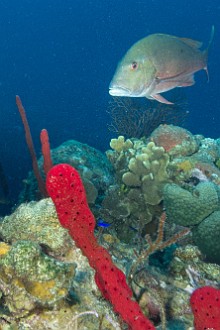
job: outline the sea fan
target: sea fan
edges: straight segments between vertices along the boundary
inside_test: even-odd
[[[184,125],[186,118],[189,112],[187,109],[187,103],[186,98],[181,95],[174,95],[172,101],[175,103],[170,105],[149,100],[145,98],[116,97],[111,98],[109,105],[108,112],[111,118],[111,122],[108,126],[109,130],[114,132],[127,138],[135,137],[136,138],[140,138],[144,136],[148,137],[155,128],[162,124],[170,124],[182,126]]]

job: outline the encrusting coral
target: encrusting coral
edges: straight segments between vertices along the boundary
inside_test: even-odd
[[[4,297],[5,307],[7,307],[10,314],[19,317],[26,315],[32,310],[37,307],[47,307],[52,306],[59,301],[67,297],[69,289],[70,289],[75,270],[75,267],[73,263],[67,263],[56,260],[43,253],[39,245],[30,241],[19,241],[8,247],[8,250],[3,247],[5,253],[2,252],[0,259],[0,287]]]
[[[151,137],[152,141],[154,141],[156,145],[161,146],[172,156],[187,156],[195,153],[198,149],[199,145],[196,139],[191,132],[181,127],[176,126],[172,125],[161,125],[152,132]]]
[[[71,248],[71,239],[67,231],[60,226],[54,205],[51,200],[48,198],[38,201],[40,202],[31,202],[26,204],[22,204],[10,215],[4,217],[0,225],[0,234],[4,241],[11,243],[21,240],[29,240],[45,246],[49,249],[52,254],[57,255],[61,255],[67,253]]]

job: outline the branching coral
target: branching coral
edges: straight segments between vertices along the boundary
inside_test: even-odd
[[[162,199],[162,188],[165,183],[169,181],[168,167],[169,165],[169,156],[165,151],[163,147],[157,147],[154,142],[150,142],[147,144],[141,140],[128,140],[124,141],[121,136],[117,140],[115,139],[111,141],[111,147],[117,152],[115,162],[111,153],[106,153],[112,161],[118,173],[121,173],[122,177],[121,179],[123,183],[131,189],[138,187],[143,195],[146,203],[153,205],[159,204]]]
[[[164,213],[163,213],[160,218],[157,237],[155,241],[152,241],[149,235],[146,236],[148,244],[148,248],[142,252],[135,262],[133,264],[130,270],[129,275],[129,281],[133,280],[134,274],[139,265],[145,260],[153,253],[159,250],[163,250],[164,249],[172,244],[176,243],[178,240],[184,236],[189,233],[189,229],[184,229],[171,237],[170,239],[164,241],[163,239],[164,235],[164,227],[166,218],[166,214]]]

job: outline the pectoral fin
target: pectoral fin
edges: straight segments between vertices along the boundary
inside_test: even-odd
[[[167,100],[162,96],[159,94],[154,94],[156,95],[151,95],[151,98],[156,100],[161,103],[168,104],[174,104],[174,103]]]
[[[182,79],[180,82],[180,84],[176,87],[186,87],[191,86],[195,84],[194,75],[193,74],[189,75],[188,75],[184,78],[183,76]]]

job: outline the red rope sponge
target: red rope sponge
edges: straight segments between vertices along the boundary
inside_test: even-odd
[[[211,329],[216,330],[220,330],[220,290],[214,288],[210,286],[205,286],[195,290],[192,294],[190,300],[192,311],[194,315],[194,322],[195,330],[206,330]]]
[[[108,251],[99,245],[94,235],[95,221],[94,217],[88,206],[84,187],[79,174],[76,169],[67,164],[60,164],[55,166],[48,172],[47,176],[46,185],[48,193],[54,202],[59,220],[62,226],[68,229],[71,236],[77,245],[88,259],[91,267],[95,269],[95,280],[98,287],[106,299],[110,301],[114,309],[128,325],[130,330],[155,330],[154,326],[142,312],[137,302],[132,299],[132,292],[126,281],[126,278],[123,272],[115,266]]]
[[[46,129],[42,129],[40,133],[41,148],[43,157],[43,167],[45,175],[47,175],[47,174],[52,167],[53,165],[51,156],[50,145],[48,132]]]
[[[30,129],[25,110],[22,104],[20,97],[17,94],[16,97],[16,103],[22,120],[25,132],[25,137],[28,148],[31,156],[32,162],[33,171],[37,181],[39,190],[42,196],[46,197],[47,196],[44,182],[41,176],[40,171],[38,165],[37,158],[34,146]]]

